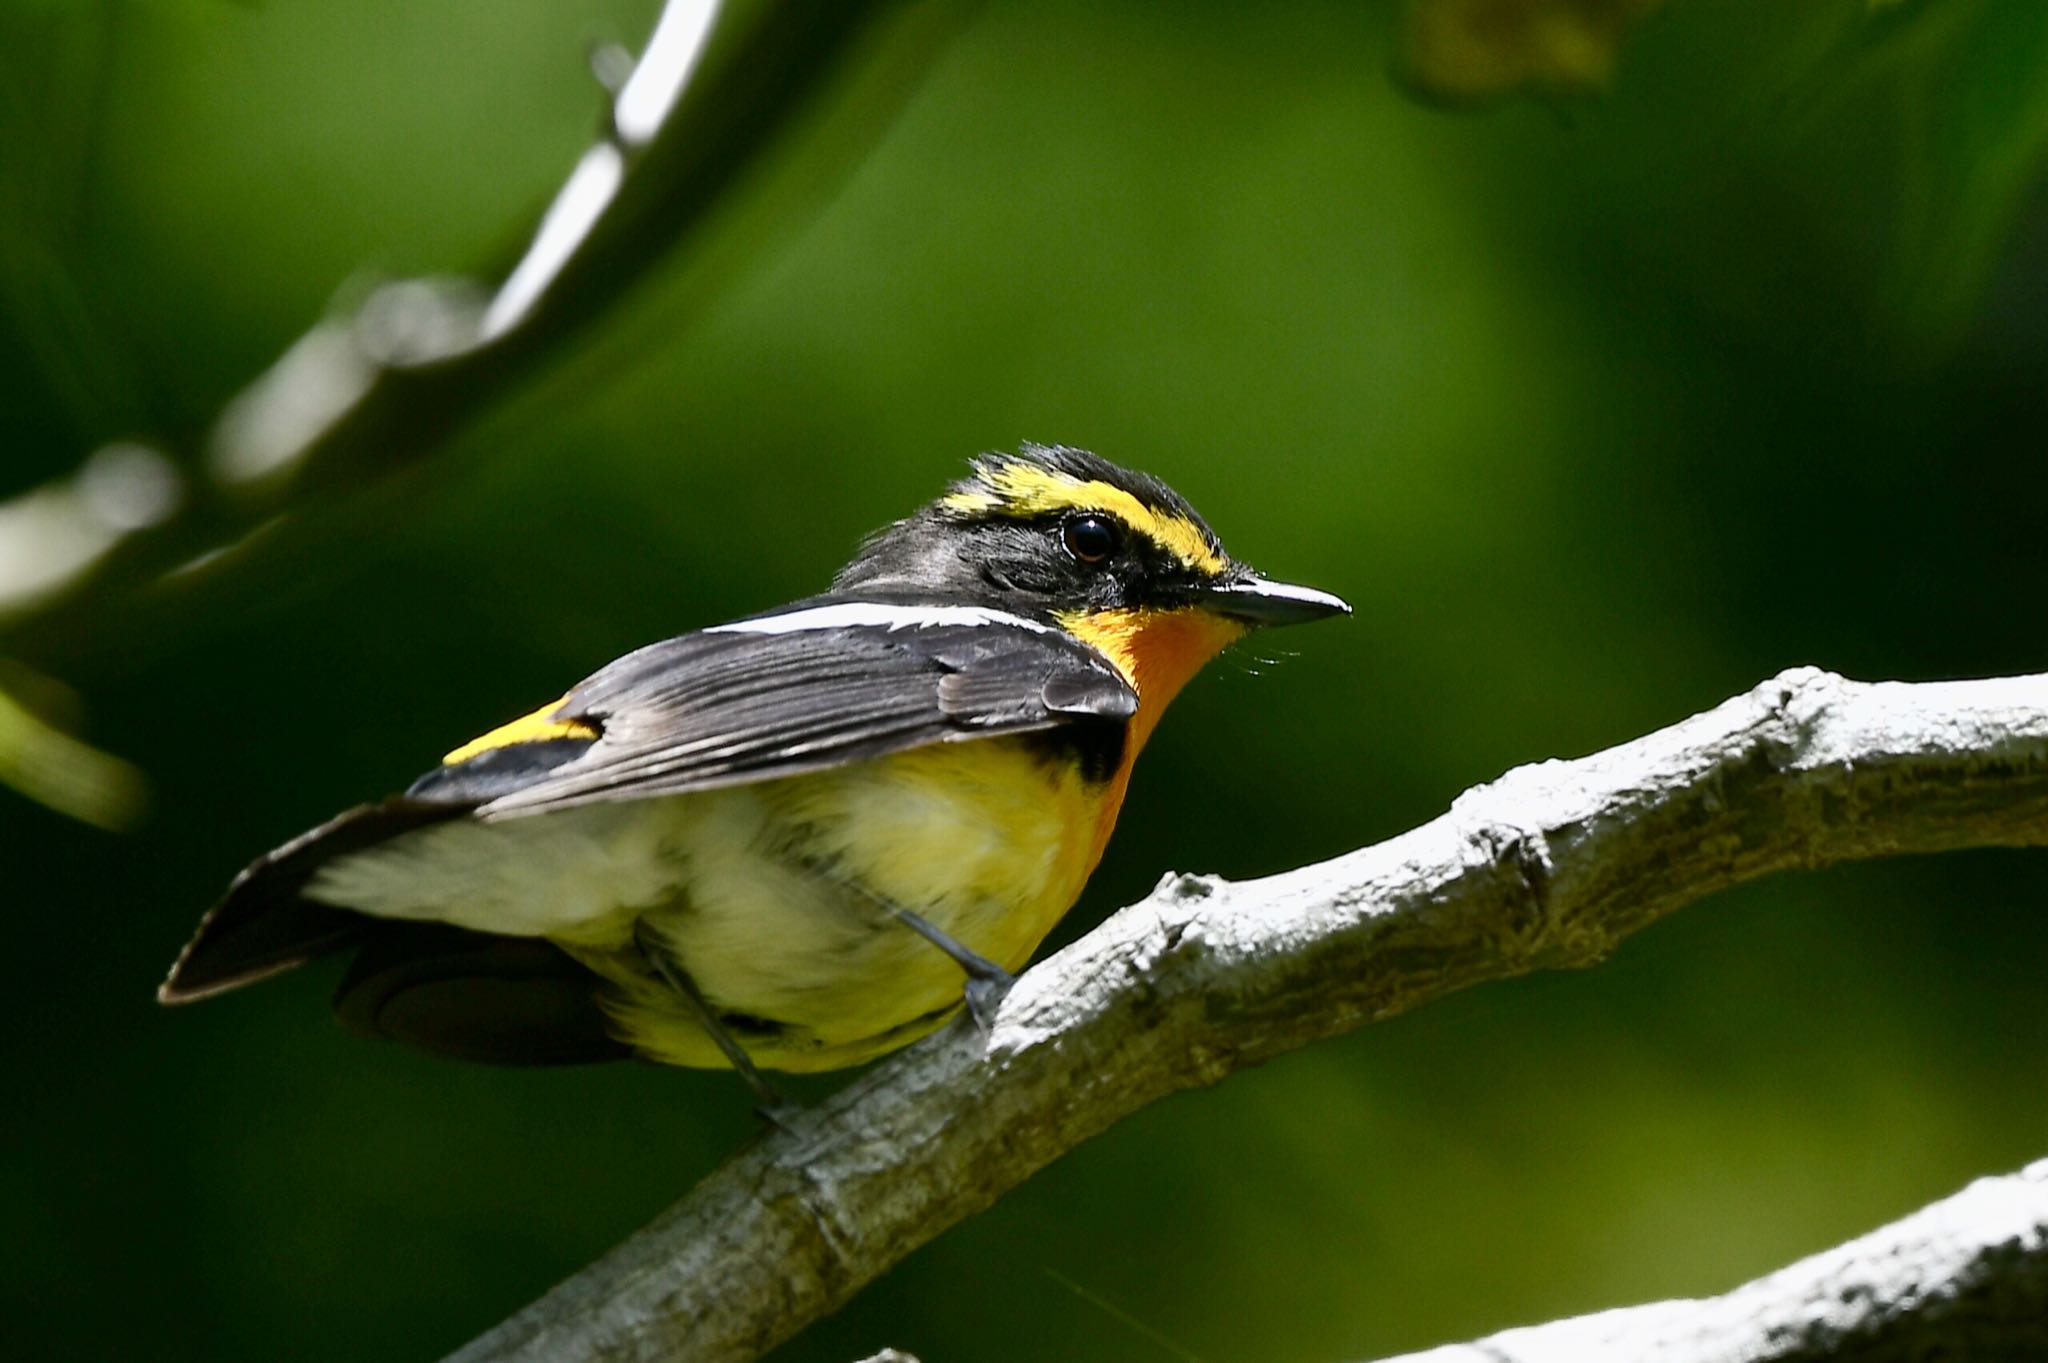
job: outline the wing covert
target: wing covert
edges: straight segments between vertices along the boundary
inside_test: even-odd
[[[1112,663],[1097,650],[1052,626],[980,607],[824,600],[654,644],[611,663],[571,691],[555,713],[595,727],[599,736],[528,774],[511,790],[499,786],[477,812],[485,818],[531,814],[593,802],[640,798],[787,776],[934,743],[1077,724],[1121,723],[1135,713],[1138,697]]]

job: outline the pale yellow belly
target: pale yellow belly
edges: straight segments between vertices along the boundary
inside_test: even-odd
[[[1105,796],[1064,763],[1049,763],[1022,741],[1001,739],[931,747],[835,771],[688,797],[676,805],[682,827],[675,847],[684,889],[672,902],[641,916],[715,1007],[751,1020],[732,1029],[759,1064],[786,1070],[830,1069],[861,1062],[936,1028],[961,1002],[964,976],[953,960],[891,917],[892,906],[915,911],[961,944],[1010,970],[1019,970],[1079,894],[1091,868],[1092,840]],[[621,1038],[654,1058],[677,1064],[715,1066],[724,1061],[665,985],[593,962],[616,983],[606,1005]]]
[[[1121,786],[1085,783],[1072,763],[1049,760],[1026,739],[1004,738],[938,745],[836,770],[740,787],[491,823],[442,826],[336,868],[320,897],[385,916],[431,918],[481,930],[547,936],[605,977],[604,1006],[618,1037],[656,1061],[722,1068],[724,1059],[671,988],[648,968],[635,935],[649,934],[693,980],[759,1065],[797,1072],[858,1064],[938,1027],[961,1003],[964,976],[953,960],[890,916],[891,906],[912,910],[976,953],[1018,971],[1081,892]]]

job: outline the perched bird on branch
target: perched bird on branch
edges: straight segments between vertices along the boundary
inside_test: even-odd
[[[1335,595],[1267,580],[1231,558],[1187,502],[1159,481],[1074,448],[1026,446],[1019,454],[983,456],[943,497],[870,538],[825,594],[628,653],[543,708],[456,749],[402,795],[353,809],[255,861],[206,917],[158,994],[168,1004],[208,997],[338,950],[357,952],[334,1003],[350,1026],[450,1055],[499,1063],[564,1063],[634,1054],[673,1065],[736,1068],[772,1101],[758,1068],[815,1072],[864,1062],[934,1030],[964,1004],[985,1023],[1012,977],[1076,900],[1109,840],[1135,760],[1171,698],[1211,657],[1255,628],[1348,613]]]

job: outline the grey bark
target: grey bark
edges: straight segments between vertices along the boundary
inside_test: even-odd
[[[1858,683],[1802,668],[1659,733],[1589,757],[1524,766],[1459,798],[1445,815],[1389,842],[1277,876],[1243,883],[1172,874],[1148,897],[1024,975],[986,1036],[963,1024],[926,1040],[735,1156],[641,1232],[451,1357],[454,1363],[752,1359],[844,1301],[906,1254],[1108,1125],[1173,1091],[1215,1082],[1238,1068],[1492,978],[1597,963],[1625,936],[1707,893],[1772,872],[1892,854],[2048,843],[2048,676],[1953,683]]]

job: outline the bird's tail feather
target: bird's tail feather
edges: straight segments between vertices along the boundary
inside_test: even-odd
[[[284,971],[324,954],[362,943],[377,924],[373,918],[304,898],[301,892],[310,878],[330,860],[467,812],[468,805],[400,797],[356,807],[265,855],[242,872],[205,918],[158,991],[159,1002],[174,1004],[192,1002]]]

